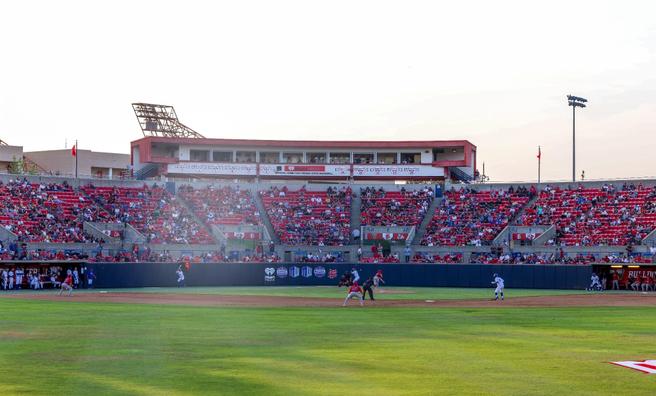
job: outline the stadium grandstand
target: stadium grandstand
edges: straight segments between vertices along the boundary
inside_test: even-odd
[[[53,260],[94,261],[195,261],[266,262],[323,261],[377,263],[516,263],[529,264],[652,263],[656,241],[656,181],[592,181],[577,183],[547,183],[490,184],[477,181],[476,146],[467,141],[297,141],[209,139],[181,123],[172,107],[140,103],[133,106],[145,137],[131,143],[130,166],[135,172],[120,180],[111,180],[102,174],[77,177],[53,177],[47,172],[0,174],[0,260],[8,262]]]

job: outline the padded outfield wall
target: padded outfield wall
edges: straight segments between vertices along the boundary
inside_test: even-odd
[[[581,265],[502,265],[452,264],[356,264],[357,268],[363,281],[381,268],[384,273],[384,278],[388,286],[443,287],[490,287],[493,273],[499,273],[504,279],[507,288],[576,289],[583,289],[589,285],[593,266]],[[353,268],[354,264],[306,263],[251,263],[194,263],[185,274],[187,286],[273,286],[336,285],[340,276]],[[96,277],[96,287],[102,288],[155,287],[167,287],[176,286],[176,270],[179,264],[171,263],[88,263],[88,268],[94,270]]]

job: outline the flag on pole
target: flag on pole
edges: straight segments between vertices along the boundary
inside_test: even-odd
[[[76,145],[73,145],[71,151],[71,155],[75,157],[76,157],[77,151]]]
[[[539,146],[537,157],[539,159],[541,159],[541,147]]]

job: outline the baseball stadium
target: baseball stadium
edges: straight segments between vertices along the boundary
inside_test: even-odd
[[[0,149],[7,170],[1,175],[0,280],[0,373],[2,394],[120,394],[131,395],[264,394],[268,395],[369,393],[381,395],[468,394],[612,394],[653,395],[656,351],[653,339],[656,320],[656,179],[576,181],[549,183],[489,183],[478,170],[476,145],[466,140],[346,141],[209,139],[181,122],[172,106],[146,103],[132,104],[143,137],[130,143],[130,156],[77,149],[30,152],[3,143]],[[586,99],[570,96],[572,108],[581,107]]]
[[[307,395],[442,396],[654,396],[656,388],[656,1],[500,1],[142,0],[105,2],[32,0],[1,2],[0,18],[0,395],[145,396],[303,396]]]

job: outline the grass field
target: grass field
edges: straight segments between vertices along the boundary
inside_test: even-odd
[[[532,308],[464,309],[456,308],[241,308],[75,302],[75,297],[58,302],[0,298],[0,394],[114,394],[137,395],[237,394],[370,394],[374,395],[415,394],[485,394],[504,395],[573,394],[656,395],[656,377],[611,365],[607,361],[656,358],[655,329],[656,307]],[[333,288],[228,288],[179,290],[185,293],[340,296],[344,293]],[[390,289],[382,298],[489,298],[490,289],[401,289]],[[559,294],[563,291],[511,291],[510,296]],[[140,289],[145,292],[170,291],[174,289]]]

